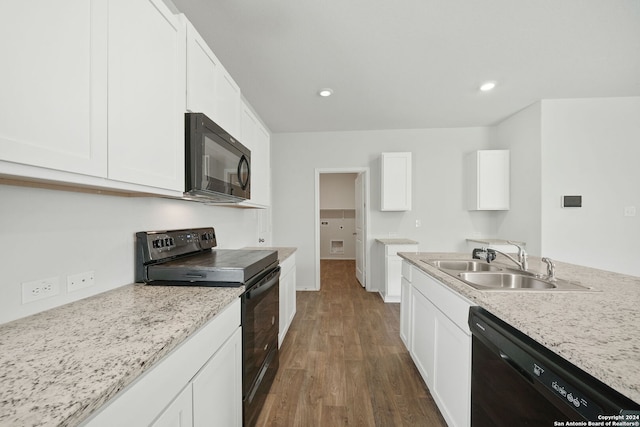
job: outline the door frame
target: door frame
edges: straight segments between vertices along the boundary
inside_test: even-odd
[[[315,198],[314,221],[315,226],[314,235],[315,243],[314,250],[315,285],[314,290],[320,290],[321,277],[320,276],[320,175],[334,173],[348,173],[363,174],[364,186],[363,202],[364,202],[363,216],[364,226],[364,256],[365,268],[364,287],[367,291],[371,291],[370,282],[370,255],[369,244],[370,190],[370,169],[367,167],[350,167],[346,168],[315,168]]]

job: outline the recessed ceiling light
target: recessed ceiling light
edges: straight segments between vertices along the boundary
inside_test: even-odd
[[[496,84],[496,82],[494,81],[487,81],[480,86],[480,90],[484,92],[490,91],[495,88]]]
[[[329,88],[323,88],[325,89],[321,89],[318,93],[321,97],[328,97],[332,95],[333,94],[333,90]]]

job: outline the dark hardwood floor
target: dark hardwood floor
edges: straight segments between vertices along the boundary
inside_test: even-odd
[[[321,292],[297,292],[297,313],[281,348],[279,370],[258,420],[258,426],[441,426],[446,425],[399,336],[399,304],[385,304],[378,294],[365,291],[355,279],[355,261],[323,261],[321,263]]]

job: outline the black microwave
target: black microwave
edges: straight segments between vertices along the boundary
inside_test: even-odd
[[[251,167],[250,162],[250,150],[243,145],[221,127],[202,113],[185,113],[185,198],[208,202],[240,202],[250,198]]]

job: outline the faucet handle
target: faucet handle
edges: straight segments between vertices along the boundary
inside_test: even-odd
[[[552,281],[556,280],[555,277],[555,265],[552,259],[551,259],[547,257],[544,257],[540,259],[547,264],[547,273],[548,279]]]
[[[475,259],[485,259],[489,264],[491,261],[496,259],[496,253],[494,250],[486,248],[482,247],[484,248],[474,248],[472,252],[472,258]]]

